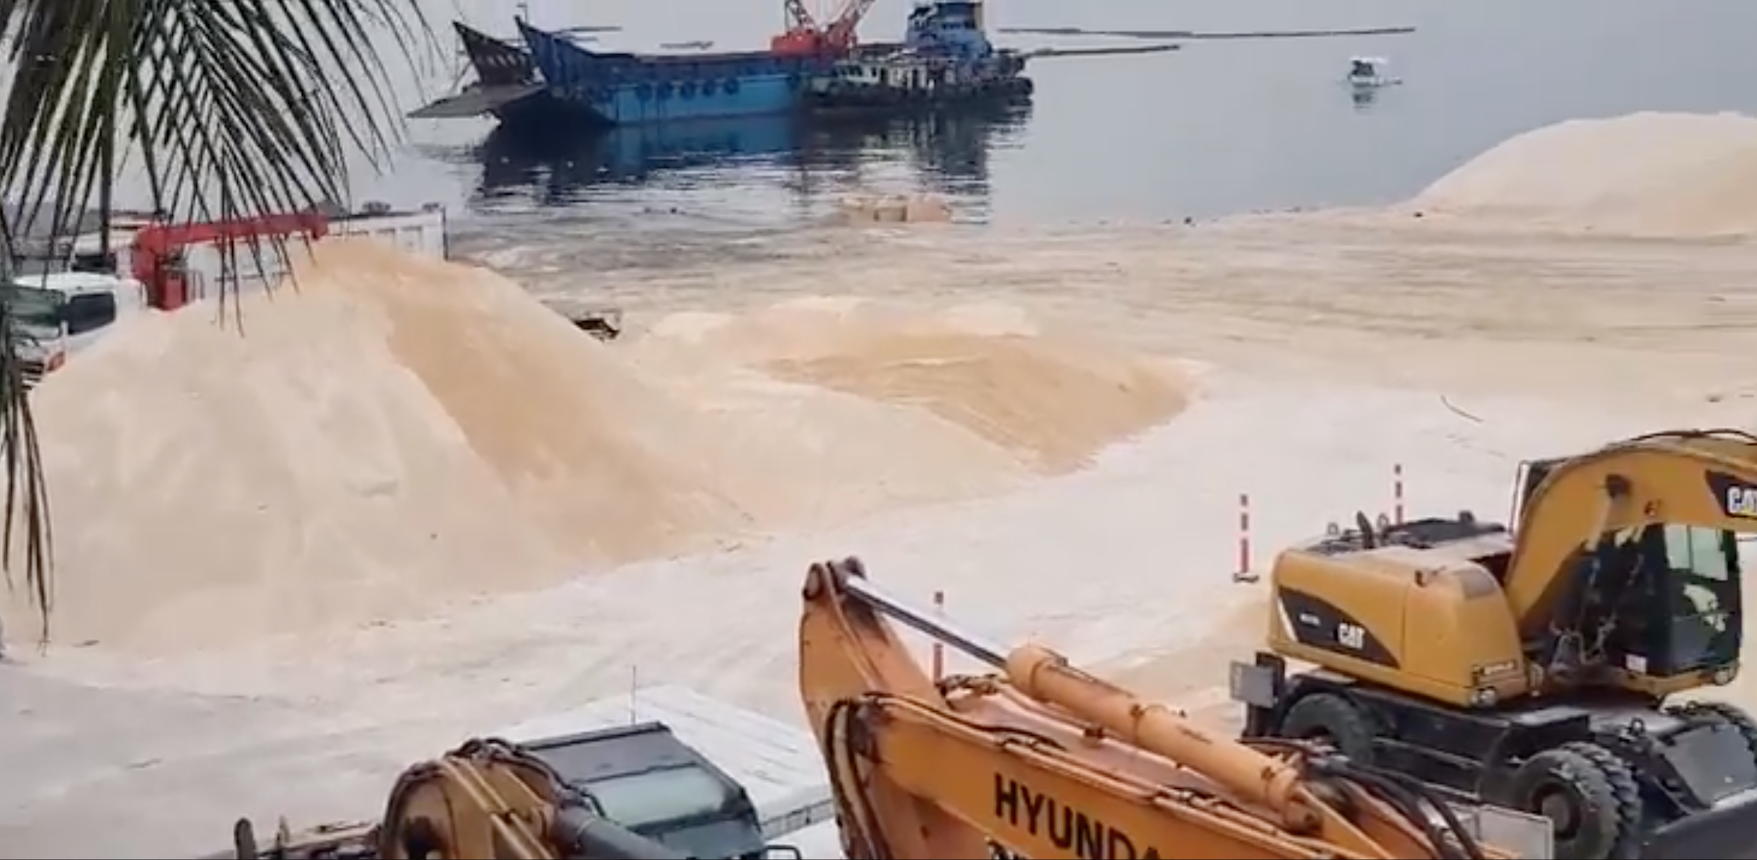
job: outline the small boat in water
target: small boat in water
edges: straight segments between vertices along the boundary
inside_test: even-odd
[[[1401,84],[1403,80],[1385,75],[1387,62],[1384,58],[1356,56],[1350,59],[1350,70],[1346,80],[1352,86],[1358,88],[1373,88]]]

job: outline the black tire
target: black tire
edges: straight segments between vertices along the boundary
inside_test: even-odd
[[[1377,725],[1371,714],[1350,699],[1338,693],[1321,692],[1308,695],[1297,700],[1289,709],[1281,721],[1278,734],[1286,738],[1317,741],[1328,745],[1352,761],[1365,765],[1373,764],[1373,738],[1378,734]]]
[[[1630,766],[1603,747],[1593,743],[1575,742],[1536,754],[1520,766],[1513,776],[1511,793],[1516,807],[1551,818],[1555,828],[1555,856],[1585,860],[1608,860],[1640,856],[1642,807],[1639,789]]]

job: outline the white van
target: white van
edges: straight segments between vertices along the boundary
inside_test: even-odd
[[[15,327],[21,338],[17,351],[23,362],[27,383],[32,383],[44,374],[61,366],[69,355],[90,345],[121,317],[142,312],[148,307],[147,288],[142,282],[101,273],[81,272],[57,272],[16,277],[12,285],[11,309],[15,317]]]

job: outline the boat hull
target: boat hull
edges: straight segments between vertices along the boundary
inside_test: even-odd
[[[916,90],[893,87],[853,85],[818,87],[805,95],[802,107],[814,113],[832,113],[878,111],[903,113],[928,112],[978,105],[1004,105],[1029,103],[1034,91],[1033,80],[1025,77],[1013,77],[963,84],[942,86],[932,91]]]
[[[795,110],[810,80],[828,68],[831,58],[814,56],[784,56],[763,52],[664,56],[596,53],[559,36],[519,23],[533,62],[554,98],[584,111],[606,126],[628,126],[676,121],[749,117],[785,113]]]

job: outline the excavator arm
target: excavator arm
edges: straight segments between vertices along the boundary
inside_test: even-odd
[[[870,583],[857,559],[812,566],[805,585],[800,637],[800,685],[806,710],[829,769],[847,856],[852,858],[1063,857],[1441,858],[1509,856],[1476,843],[1445,804],[1417,784],[1291,745],[1261,748],[1203,731],[1173,712],[1073,668],[1058,654],[1033,645],[1007,650],[911,608]],[[924,673],[887,618],[905,623],[998,669],[995,675],[932,681]]]
[[[1519,510],[1518,539],[1504,582],[1506,596],[1522,636],[1540,637],[1552,622],[1558,605],[1578,577],[1570,559],[1582,550],[1591,551],[1605,536],[1653,524],[1687,525],[1744,533],[1757,532],[1757,437],[1738,430],[1660,432],[1615,443],[1595,452],[1545,463],[1546,473],[1530,489]]]

